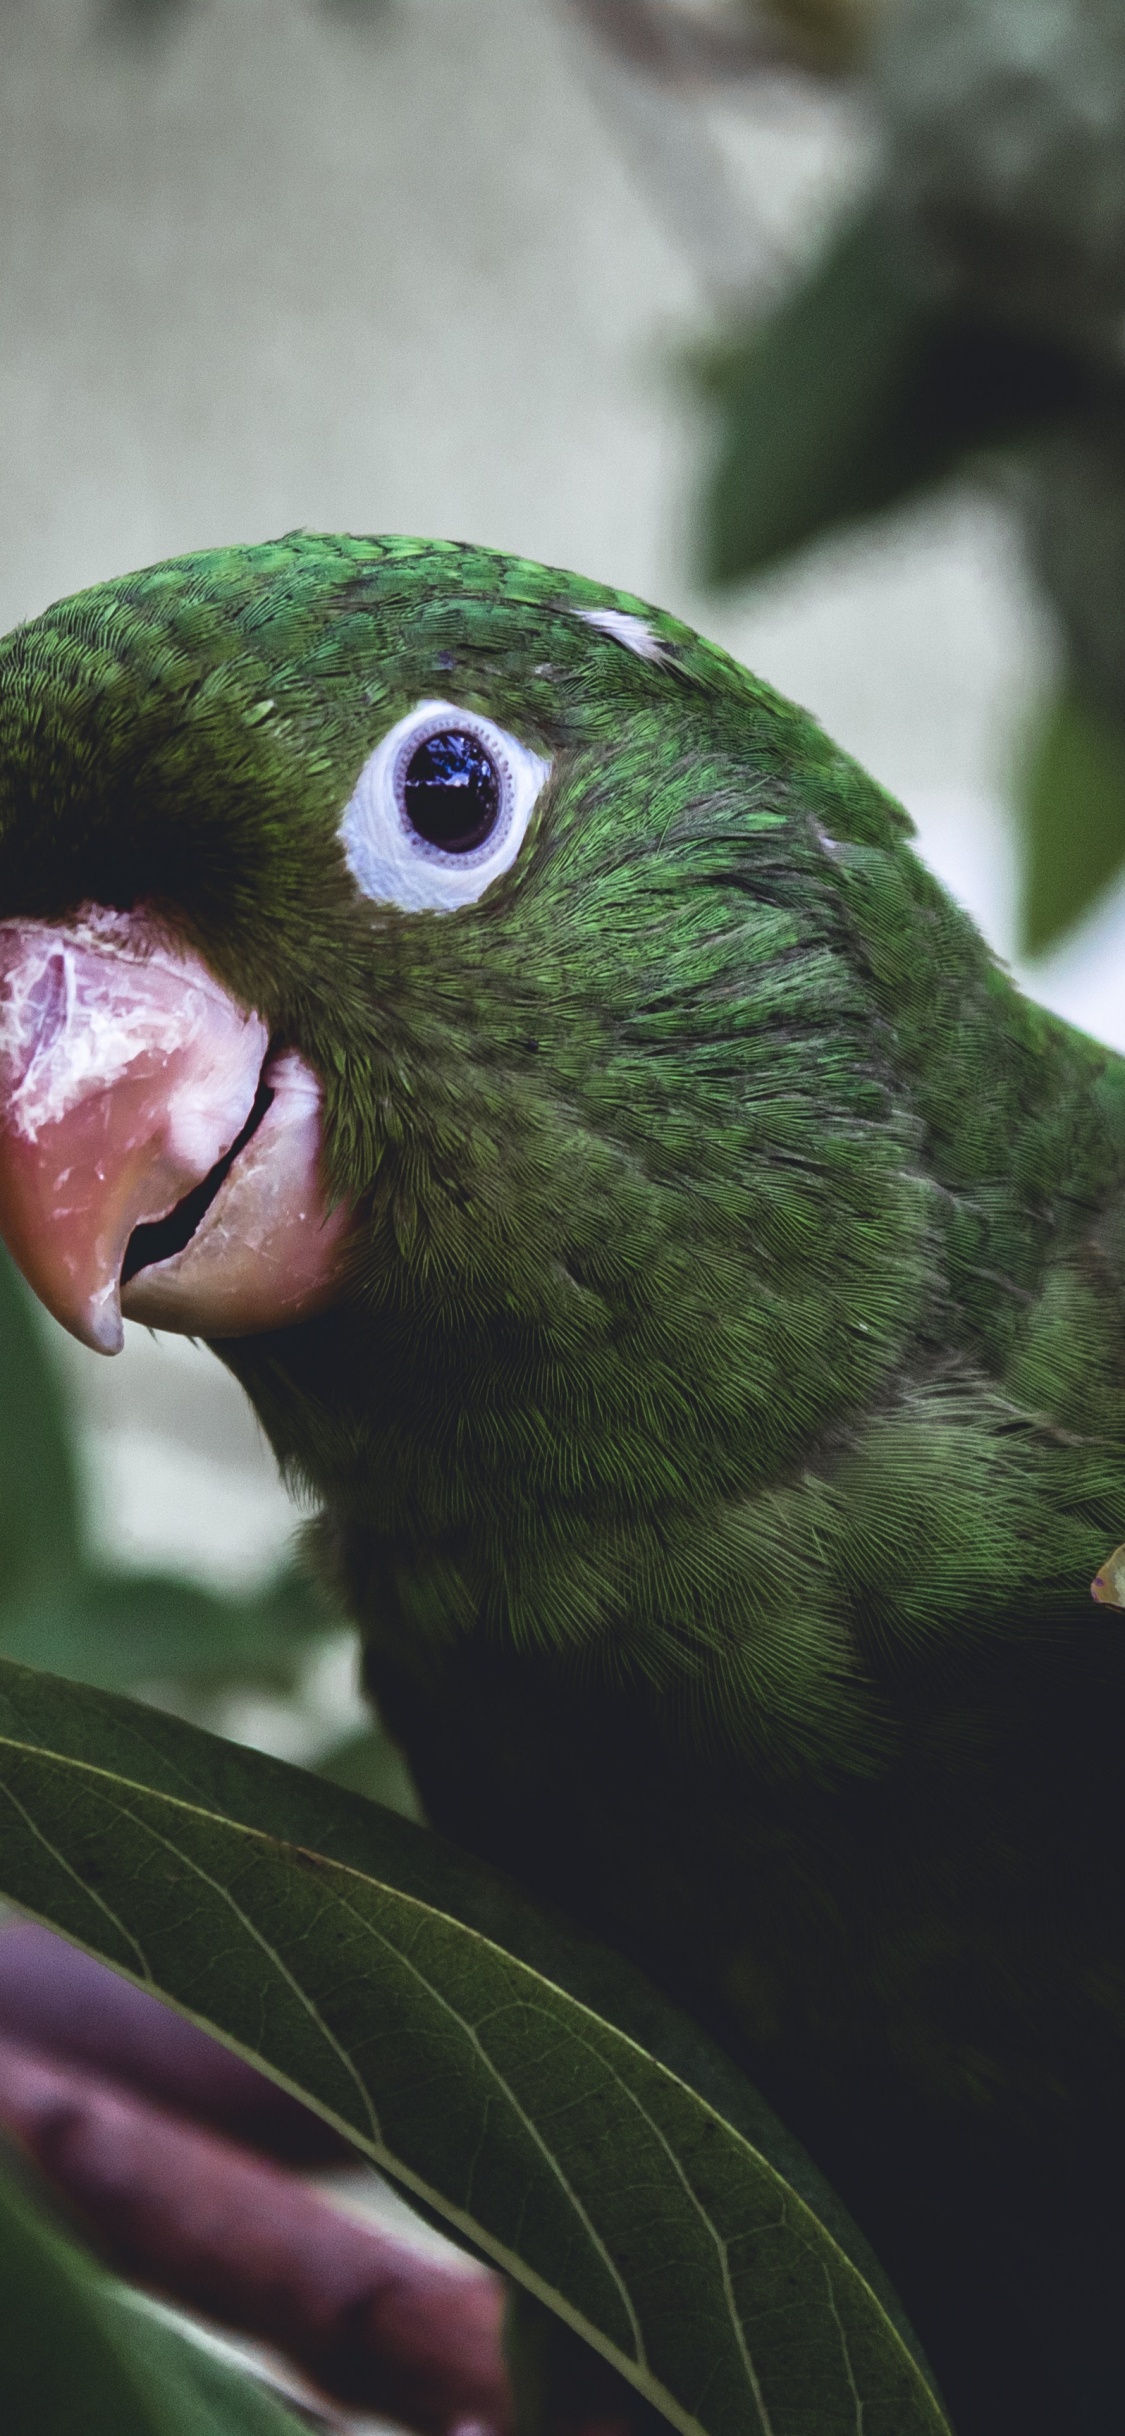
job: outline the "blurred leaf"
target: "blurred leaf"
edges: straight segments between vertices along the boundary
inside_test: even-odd
[[[364,2150],[579,2331],[687,2436],[742,2436],[814,2426],[824,2436],[945,2436],[947,2426],[899,2326],[794,2184],[686,2084],[597,2014],[475,1929],[394,1882],[276,1838],[299,1833],[296,1770],[273,1771],[284,1797],[270,1804],[257,1758],[187,1729],[156,1737],[157,1772],[165,1772],[170,1740],[190,1767],[243,1790],[243,1807],[273,1810],[271,1835],[113,1773],[123,1737],[139,1759],[150,1737],[147,1713],[83,1692],[71,1727],[100,1766],[61,1757],[47,1746],[60,1717],[59,1686],[4,1668],[8,1730],[0,1747],[0,1781],[11,1807],[0,1852],[0,1884],[17,1901],[219,2032],[332,2120]],[[405,1823],[370,1809],[367,1835],[392,1855],[428,1847],[427,1867],[453,1901],[476,1866]],[[348,1798],[307,1779],[306,1812]]]
[[[592,35],[629,68],[676,85],[719,86],[756,78],[772,70],[794,68],[814,75],[835,75],[856,67],[884,0],[743,0],[737,9],[722,0],[612,0],[570,0]]]
[[[377,1803],[403,1817],[418,1821],[422,1809],[405,1759],[380,1726],[373,1724],[370,1728],[349,1735],[317,1762],[317,1773],[331,1782]]]
[[[1047,343],[941,312],[910,279],[881,208],[873,207],[838,238],[804,285],[703,370],[718,416],[716,461],[703,503],[703,570],[708,580],[725,583],[746,575],[831,528],[891,506],[941,480],[965,455],[1041,428],[1091,400],[1093,376],[1077,359]]]
[[[882,15],[885,0],[764,0],[765,12],[791,27],[811,60],[827,70],[843,70],[855,65],[862,57],[867,42]],[[762,0],[743,0],[747,14],[758,18],[763,12]]]
[[[171,1678],[196,1690],[212,1692],[229,1684],[250,1684],[283,1692],[292,1690],[317,1643],[341,1633],[347,1622],[312,1581],[293,1568],[260,1594],[238,1599],[164,1576],[91,1571],[75,1575],[26,1600],[0,1606],[0,1654],[108,1690]]]
[[[261,1592],[240,1599],[166,1576],[119,1572],[90,1562],[86,1553],[65,1389],[51,1360],[40,1313],[12,1261],[0,1250],[0,1653],[108,1688],[172,1678],[208,1693],[233,1682],[287,1692],[294,1688],[316,1645],[345,1629],[346,1621],[312,1579],[293,1566]]]
[[[1023,865],[1020,912],[1020,950],[1028,956],[1040,955],[1082,918],[1125,865],[1125,732],[1113,718],[1071,685],[1060,694],[1042,727],[1028,773],[1023,796]]]
[[[307,2436],[310,2423],[319,2424],[319,2417],[286,2407],[253,2373],[244,2371],[178,2333],[174,2326],[139,2306],[125,2288],[110,2287],[109,2296],[115,2322],[128,2321],[127,2352],[147,2374],[161,2405],[160,2436]]]
[[[0,1601],[47,1577],[63,1575],[79,1561],[81,1531],[76,1475],[64,1397],[44,1340],[42,1317],[7,1252],[0,1245]]]
[[[144,2376],[131,2368],[108,2325],[97,2270],[51,2230],[6,2175],[0,2182],[0,2419],[9,2436],[70,2436],[78,2428],[94,2436],[157,2436],[167,2424],[146,2392]]]
[[[163,2322],[131,2305],[116,2284],[50,2223],[11,2174],[0,2172],[0,2423],[6,2436],[297,2436],[301,2424],[254,2381],[198,2348]]]

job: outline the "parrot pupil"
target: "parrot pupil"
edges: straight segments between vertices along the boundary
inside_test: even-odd
[[[465,730],[447,729],[428,736],[415,747],[404,767],[402,779],[404,809],[412,827],[423,840],[447,853],[468,853],[485,842],[495,828],[501,809],[502,790],[500,772],[480,738]]]

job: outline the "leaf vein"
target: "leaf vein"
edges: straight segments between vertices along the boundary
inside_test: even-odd
[[[369,2091],[353,2060],[332,2031],[312,1997],[269,1940],[235,1899],[232,1892],[215,1878],[189,1853],[164,1835],[150,1822],[130,1809],[125,1813],[136,1826],[183,1864],[226,1905],[287,1985],[342,2066],[361,2098],[368,2122],[371,2138],[385,2148],[381,2126]]]
[[[351,1911],[364,1928],[397,1955],[406,1969],[410,1970],[436,2004],[452,2017],[497,2085],[568,2200],[620,2296],[633,2339],[637,2366],[650,2367],[644,2336],[634,2302],[618,2268],[588,2212],[541,2133],[483,2043],[476,2028],[461,2015],[402,1946],[386,1936],[374,1922],[366,1921],[341,1895],[343,1907]]]
[[[53,1843],[18,1797],[7,1780],[0,1782],[0,1790],[21,1819],[36,1842],[40,1844],[66,1876],[71,1879],[114,1927],[137,1958],[141,1977],[145,1984],[154,1985],[153,1975],[143,1948],[103,1897],[82,1876],[79,1870]]]
[[[832,2278],[827,2263],[822,2261],[822,2270],[828,2294],[829,2307],[838,2331],[847,2379],[854,2400],[856,2436],[864,2436],[865,2406],[858,2388],[846,2332],[839,2310]]]

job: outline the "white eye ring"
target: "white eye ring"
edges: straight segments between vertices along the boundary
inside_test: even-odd
[[[339,830],[351,872],[365,896],[410,910],[450,911],[475,900],[514,862],[550,765],[483,715],[445,701],[422,700],[385,735],[362,769]],[[445,730],[472,737],[488,758],[497,782],[497,815],[486,838],[466,851],[451,850],[419,833],[407,809],[406,772],[419,747]]]

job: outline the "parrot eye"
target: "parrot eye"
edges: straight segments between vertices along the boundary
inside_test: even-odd
[[[411,910],[453,910],[480,897],[492,881],[513,864],[550,766],[505,730],[483,716],[444,702],[421,702],[386,735],[363,768],[339,830],[352,873],[365,895]]]
[[[462,728],[443,728],[413,747],[402,768],[400,782],[405,818],[426,843],[459,855],[477,849],[493,834],[502,811],[503,782],[500,770],[481,740]]]

